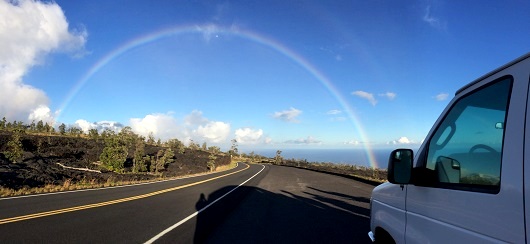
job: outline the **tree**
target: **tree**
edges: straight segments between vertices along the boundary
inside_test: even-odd
[[[14,163],[15,163],[19,162],[22,158],[23,150],[23,146],[21,141],[21,137],[22,131],[16,129],[12,135],[11,139],[7,144],[7,151],[4,152],[4,154],[8,160],[9,160]]]
[[[280,165],[282,163],[283,159],[283,157],[281,155],[282,151],[281,150],[277,150],[274,162],[275,162],[276,165]]]
[[[46,131],[44,124],[42,120],[39,120],[37,123],[36,128],[37,132],[40,132],[41,133]]]
[[[173,159],[174,155],[174,152],[169,148],[165,150],[163,149],[159,150],[157,154],[155,163],[154,168],[155,169],[151,168],[151,171],[158,174],[159,170],[165,168],[167,164],[171,163],[175,160]]]
[[[59,132],[61,135],[65,135],[66,133],[66,126],[63,122],[59,127]]]
[[[92,140],[97,140],[99,136],[97,129],[89,129],[88,134],[89,138],[94,139]]]
[[[207,163],[207,167],[211,172],[215,171],[216,167],[215,161],[217,158],[214,154],[210,154],[208,158],[209,158],[209,161]]]
[[[118,137],[125,143],[128,148],[132,148],[135,144],[135,142],[138,137],[132,130],[132,128],[128,126],[127,126],[123,128],[122,129],[118,134]]]
[[[44,130],[47,132],[55,132],[55,129],[47,123],[44,125]]]
[[[232,139],[231,142],[232,143],[231,148],[229,151],[230,155],[233,156],[237,156],[238,154],[238,148],[237,141],[236,139]]]
[[[208,149],[208,151],[212,153],[213,154],[218,154],[220,152],[220,148],[216,146],[210,146]]]
[[[81,129],[77,127],[73,126],[68,129],[68,134],[73,136],[77,136],[79,137],[82,133],[83,135],[83,133],[82,129]]]
[[[144,158],[145,150],[145,145],[143,140],[139,138],[136,141],[136,148],[134,153],[133,162],[133,167],[132,171],[135,173],[139,172],[143,172],[147,171],[147,164],[145,156]]]
[[[183,154],[185,151],[185,145],[180,140],[176,139],[169,139],[167,143],[170,148],[177,151],[179,154]]]
[[[255,152],[253,151],[249,153],[249,157],[251,162],[253,162],[255,159]]]
[[[4,116],[0,122],[0,130],[4,130],[6,128],[7,122],[6,118]]]
[[[31,129],[29,130],[33,132],[38,131],[36,129],[36,124],[34,119],[30,125],[29,129]]]
[[[190,139],[190,142],[188,147],[193,150],[198,150],[200,148],[199,145],[194,142],[193,139]]]
[[[150,132],[148,136],[147,144],[151,145],[155,145],[155,138],[153,134],[153,132]]]
[[[100,159],[103,163],[106,168],[112,171],[118,172],[122,172],[124,168],[124,162],[126,161],[128,154],[128,149],[125,141],[121,140],[118,136],[108,136],[105,140],[105,147],[100,155]]]

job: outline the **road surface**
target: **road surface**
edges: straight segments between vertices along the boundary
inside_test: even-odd
[[[143,243],[321,243],[325,242],[340,243],[367,243],[369,226],[369,198],[372,186],[346,178],[295,168],[266,165],[249,165],[240,163],[235,169],[207,175],[140,185],[13,198],[0,198],[0,243]]]

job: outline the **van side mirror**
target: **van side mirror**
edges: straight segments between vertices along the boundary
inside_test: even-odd
[[[388,174],[387,178],[390,183],[403,185],[411,183],[411,179],[413,164],[413,151],[410,149],[397,149],[392,151],[389,158],[388,169]]]

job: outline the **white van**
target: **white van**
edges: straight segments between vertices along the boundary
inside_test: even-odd
[[[530,107],[529,92],[530,70],[530,53],[497,69],[461,88],[439,118],[416,153],[409,149],[399,149],[392,152],[389,159],[388,172],[388,182],[380,185],[373,190],[371,201],[371,223],[369,235],[372,240],[379,243],[493,243],[503,242],[514,243],[526,243],[530,235],[530,129],[527,134],[526,128],[530,128]]]

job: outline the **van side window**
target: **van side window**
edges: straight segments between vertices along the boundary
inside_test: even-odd
[[[504,132],[506,127],[506,118],[513,77],[504,77],[487,86],[479,89],[457,101],[450,110],[429,141],[426,166],[431,171],[434,178],[432,186],[452,189],[496,193],[500,190],[501,164]]]

